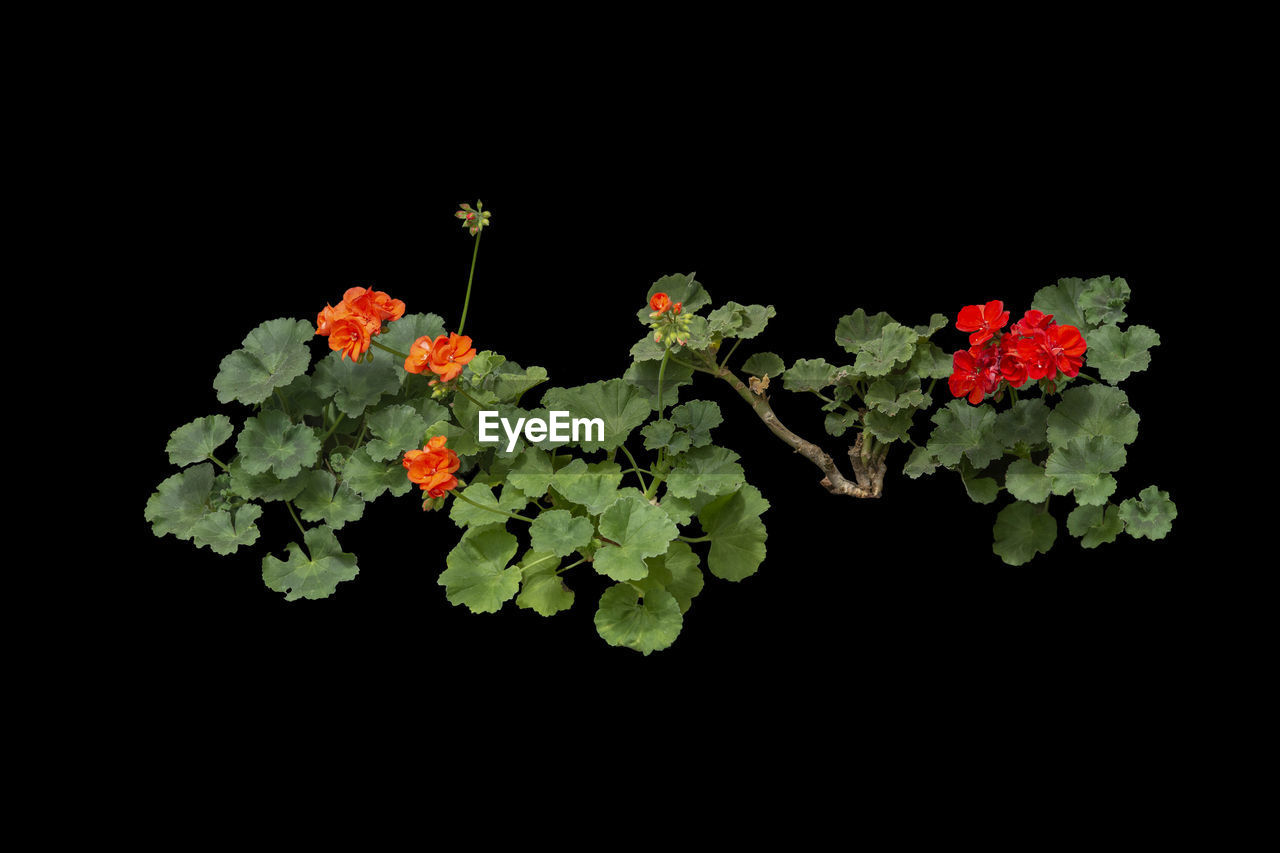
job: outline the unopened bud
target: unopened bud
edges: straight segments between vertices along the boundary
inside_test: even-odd
[[[655,342],[660,343],[663,338],[663,332],[659,331],[655,333],[654,340]]]

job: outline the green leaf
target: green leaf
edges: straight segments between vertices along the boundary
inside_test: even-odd
[[[1030,448],[1045,443],[1047,422],[1050,411],[1042,398],[1021,399],[1010,408],[1001,412],[997,416],[993,430],[995,438],[1006,448],[1013,448],[1020,444]]]
[[[623,378],[626,382],[643,391],[644,396],[649,398],[650,409],[656,409],[659,374],[662,373],[662,400],[664,409],[678,402],[679,387],[692,384],[693,369],[683,364],[669,360],[664,371],[660,361],[636,361],[625,372]]]
[[[519,547],[516,537],[499,525],[470,529],[446,558],[447,568],[439,577],[438,583],[445,587],[447,601],[455,605],[465,605],[474,613],[496,612],[520,590],[521,566],[507,566]]]
[[[970,499],[976,503],[985,505],[993,502],[997,497],[1000,487],[995,479],[988,477],[979,477],[978,473],[968,461],[962,458],[959,468],[962,482]]]
[[[654,407],[645,391],[622,379],[613,379],[570,388],[551,388],[543,396],[542,405],[550,410],[567,410],[576,418],[601,418],[605,424],[603,441],[581,441],[581,449],[586,452],[615,449],[625,442],[630,433],[646,421]]]
[[[670,418],[674,424],[687,432],[690,444],[694,447],[700,447],[709,444],[711,440],[711,430],[720,425],[723,421],[721,410],[715,402],[699,400],[694,400],[671,409]]]
[[[351,490],[360,495],[367,501],[373,501],[386,490],[395,496],[401,496],[409,492],[413,485],[408,479],[406,471],[401,462],[395,461],[389,463],[374,461],[368,454],[367,449],[362,447],[349,457],[342,473],[344,482]]]
[[[528,447],[518,458],[507,477],[509,483],[532,499],[544,496],[554,479],[554,473],[552,459],[550,454],[536,447]]]
[[[902,375],[878,379],[870,385],[863,399],[867,406],[875,409],[889,416],[893,416],[903,409],[923,406],[926,401],[918,379],[910,375]]]
[[[469,457],[480,453],[483,447],[478,441],[475,433],[450,421],[441,420],[428,427],[424,437],[426,439],[441,435],[447,437],[446,446],[461,457]]]
[[[754,486],[746,485],[742,489],[709,502],[697,514],[703,532],[712,539],[708,560],[708,567],[715,576],[732,581],[739,581],[755,573],[765,557],[767,532],[760,515],[769,508],[769,503]]]
[[[1094,548],[1101,544],[1113,542],[1125,527],[1124,521],[1120,519],[1119,508],[1111,503],[1105,506],[1079,506],[1070,513],[1067,519],[1068,530],[1072,535],[1082,539],[1081,546],[1088,549]]]
[[[928,338],[938,331],[946,327],[949,323],[947,316],[940,313],[935,313],[931,315],[928,325],[916,326],[913,329],[917,336],[923,338]]]
[[[924,447],[915,447],[904,466],[903,473],[911,479],[917,479],[921,476],[931,474],[938,466],[937,459]]]
[[[650,332],[630,348],[630,354],[636,362],[655,360],[660,360],[666,352],[665,345],[654,340],[654,333]]]
[[[897,441],[906,441],[916,409],[912,408],[906,408],[891,416],[875,410],[869,410],[864,417],[864,421],[867,428],[879,440],[887,443]]]
[[[869,316],[860,308],[853,313],[840,318],[837,325],[835,336],[836,342],[851,354],[858,354],[866,344],[879,338],[885,327],[894,322],[888,314],[883,312]]]
[[[764,306],[756,304],[746,306],[730,301],[723,306],[714,310],[708,315],[709,329],[712,334],[719,334],[725,338],[749,339],[758,336],[764,329],[769,319],[775,316],[776,312],[773,306]]]
[[[500,510],[499,501],[488,485],[473,483],[462,489],[460,495],[481,506],[475,506],[456,496],[449,511],[450,517],[458,527],[474,529],[491,525],[505,525],[508,518],[495,510]]]
[[[918,341],[913,355],[906,369],[907,374],[923,379],[946,379],[951,375],[953,368],[953,356],[947,353],[943,349],[929,341]]]
[[[772,378],[777,378],[785,373],[785,365],[781,357],[771,352],[754,353],[743,363],[741,370],[750,375],[758,377],[768,376]]]
[[[180,540],[190,540],[196,523],[210,510],[209,502],[214,480],[213,465],[207,462],[187,468],[163,481],[149,499],[145,508],[145,519],[151,523],[154,534],[159,538],[170,533]]]
[[[574,602],[575,594],[563,581],[557,571],[561,562],[555,555],[528,550],[521,559],[521,590],[515,601],[519,608],[530,609],[545,617],[570,608]]]
[[[259,530],[255,523],[262,513],[262,508],[255,504],[246,504],[233,511],[222,510],[204,515],[191,528],[193,543],[198,547],[208,546],[213,552],[222,555],[228,555],[235,552],[241,546],[252,545],[259,538]]]
[[[653,421],[641,428],[641,434],[644,438],[644,448],[651,450],[666,448],[671,454],[678,454],[687,451],[691,445],[691,436],[685,432],[678,432],[675,424],[670,420],[664,418]]]
[[[645,559],[650,569],[648,575],[643,580],[633,583],[645,593],[658,589],[664,589],[676,599],[682,614],[688,611],[692,601],[701,591],[704,585],[704,578],[699,566],[700,560],[697,554],[685,543],[677,541],[672,543],[665,554]]]
[[[995,411],[988,405],[972,406],[962,400],[953,400],[933,414],[932,419],[936,426],[927,444],[928,451],[935,456],[942,465],[950,467],[958,464],[963,454],[978,469],[984,468],[1003,454],[1003,445],[995,438],[994,428],[997,418]]]
[[[1098,329],[1090,334],[1087,342],[1088,348],[1085,358],[1086,364],[1096,369],[1103,380],[1112,383],[1121,382],[1133,373],[1145,370],[1150,364],[1150,348],[1160,344],[1160,336],[1147,326],[1135,325],[1122,332],[1113,324]]]
[[[346,523],[358,520],[363,514],[365,502],[345,483],[340,484],[332,474],[323,470],[310,470],[301,475],[304,479],[304,487],[294,500],[303,520],[311,522],[323,522],[334,530],[341,529]]]
[[[639,651],[646,656],[652,652],[667,648],[673,644],[682,627],[682,617],[679,605],[675,597],[664,589],[655,589],[644,594],[643,599],[637,589],[627,584],[615,584],[603,593],[594,621],[599,634],[609,645],[626,647]]]
[[[1057,284],[1041,288],[1033,297],[1032,308],[1054,316],[1054,322],[1060,326],[1067,325],[1075,326],[1086,338],[1093,325],[1087,322],[1080,306],[1083,299],[1086,283],[1080,278],[1065,278],[1059,280]]]
[[[1053,494],[1064,495],[1073,490],[1080,505],[1097,505],[1105,503],[1116,488],[1116,481],[1110,474],[1124,466],[1127,454],[1124,446],[1111,438],[1100,436],[1087,437],[1077,436],[1065,444],[1056,447],[1046,461],[1045,472],[1051,480]]]
[[[428,424],[413,407],[405,405],[391,405],[381,408],[368,416],[367,424],[375,438],[369,440],[366,445],[370,458],[377,461],[400,460],[405,451],[422,448]]]
[[[891,371],[896,364],[908,362],[914,353],[917,339],[916,331],[892,322],[885,325],[879,337],[864,343],[859,347],[857,358],[853,367],[855,372],[871,377],[883,376]]]
[[[694,273],[664,276],[653,284],[646,295],[644,307],[637,311],[636,316],[642,324],[647,325],[651,322],[650,316],[649,300],[657,293],[662,292],[668,295],[672,303],[682,302],[682,313],[693,313],[710,303],[710,297],[700,283],[695,280]]]
[[[530,526],[531,543],[534,550],[564,557],[589,544],[594,534],[594,528],[589,518],[573,515],[568,510],[547,510],[540,513]]]
[[[312,379],[309,375],[304,374],[297,377],[286,386],[274,388],[272,394],[262,404],[264,408],[273,408],[283,411],[293,419],[300,421],[305,417],[321,417],[326,403],[314,391]]]
[[[1080,304],[1086,319],[1093,327],[1124,322],[1127,317],[1124,308],[1130,298],[1131,290],[1124,278],[1113,279],[1109,276],[1103,276],[1085,281]]]
[[[669,472],[666,483],[668,493],[677,497],[693,498],[700,492],[716,495],[724,495],[736,490],[746,481],[742,466],[738,463],[739,455],[730,450],[712,445],[694,449],[678,457],[677,467]]]
[[[197,419],[173,431],[166,447],[170,463],[181,467],[190,464],[207,460],[212,456],[215,450],[232,436],[234,428],[229,418],[219,414]]]
[[[269,471],[258,473],[246,472],[239,458],[229,464],[231,490],[241,497],[266,501],[292,500],[305,486],[307,478],[305,471],[286,479],[282,480]]]
[[[586,508],[591,515],[598,515],[618,499],[618,489],[623,479],[620,465],[608,461],[589,464],[576,457],[567,465],[556,471],[551,486],[563,497]]]
[[[1019,500],[1035,504],[1043,503],[1049,497],[1052,484],[1043,467],[1027,459],[1018,459],[1010,465],[1006,472],[1005,486],[1012,496]]]
[[[1057,536],[1057,523],[1053,516],[1034,505],[1020,501],[1003,508],[995,521],[993,551],[1009,565],[1024,565],[1038,553],[1046,553],[1052,546]]]
[[[854,411],[845,411],[843,412],[829,412],[824,418],[824,428],[828,434],[837,437],[841,436],[851,427],[858,423],[858,413]]]
[[[1117,387],[1095,385],[1067,389],[1047,419],[1047,436],[1049,443],[1055,447],[1063,447],[1076,437],[1106,437],[1126,445],[1136,440],[1140,417],[1129,407],[1127,395]]]
[[[626,496],[618,499],[602,513],[598,527],[600,537],[608,542],[596,551],[593,564],[597,571],[617,581],[644,579],[648,571],[644,558],[666,553],[669,544],[678,534],[678,529],[664,511],[640,497]]]
[[[427,395],[415,397],[408,396],[404,399],[404,403],[416,411],[426,425],[434,424],[440,421],[448,421],[450,417],[450,410]]]
[[[1159,489],[1153,485],[1140,492],[1137,498],[1128,498],[1120,504],[1118,512],[1119,518],[1124,522],[1126,531],[1135,538],[1161,539],[1171,531],[1173,521],[1177,516],[1177,509],[1168,492]]]
[[[285,593],[285,600],[292,601],[299,598],[318,599],[327,597],[335,591],[338,583],[353,579],[359,573],[355,554],[344,553],[334,533],[327,527],[314,527],[304,533],[307,555],[298,543],[290,543],[286,549],[289,558],[285,562],[269,554],[262,561],[263,580],[267,587],[275,591]]]
[[[326,399],[332,398],[340,410],[348,417],[360,417],[367,408],[376,404],[383,395],[396,393],[400,387],[400,375],[404,373],[403,364],[390,354],[382,353],[372,362],[355,362],[349,359],[343,360],[339,352],[333,352],[319,362],[314,371],[313,388],[317,394]]]
[[[273,389],[287,385],[297,377],[305,373],[310,363],[310,351],[306,344],[315,333],[315,328],[309,322],[285,318],[265,322],[249,333],[244,340],[241,348],[231,353],[222,360],[214,384],[219,402],[226,403],[235,400],[250,405],[260,403],[270,396]]]
[[[236,446],[244,469],[247,473],[258,474],[269,470],[281,479],[289,478],[315,463],[321,444],[313,428],[300,424],[294,425],[281,411],[266,411],[257,417],[247,420],[237,440]]]
[[[486,385],[491,387],[499,401],[515,403],[530,389],[547,381],[549,372],[543,367],[535,366],[524,369],[512,362],[507,362],[498,369]]]
[[[823,359],[799,359],[791,367],[787,369],[784,375],[784,387],[790,391],[819,391],[835,383],[838,373],[838,368],[830,364]]]

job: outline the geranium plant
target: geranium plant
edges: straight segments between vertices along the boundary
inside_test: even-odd
[[[1126,325],[1129,286],[1122,278],[1066,279],[1037,291],[1016,321],[1001,301],[946,307],[914,327],[857,308],[837,320],[833,343],[845,356],[757,351],[735,364],[739,346],[764,334],[776,307],[714,302],[693,275],[667,275],[637,297],[636,320],[645,330],[623,375],[569,387],[553,386],[545,367],[519,365],[465,333],[479,243],[493,216],[479,205],[461,205],[456,215],[473,240],[472,262],[457,326],[415,304],[414,296],[354,286],[340,296],[317,294],[315,320],[284,318],[263,322],[222,362],[213,383],[219,403],[237,407],[178,426],[165,449],[178,471],[160,483],[144,509],[153,530],[226,555],[259,544],[258,519],[269,509],[290,515],[300,537],[262,555],[262,580],[288,600],[327,597],[358,573],[357,556],[344,550],[339,534],[385,494],[400,499],[414,492],[424,510],[447,513],[458,531],[455,543],[434,546],[447,601],[482,614],[513,604],[548,617],[576,605],[574,572],[595,572],[609,580],[595,607],[595,627],[605,642],[646,653],[670,647],[707,579],[742,582],[765,563],[769,501],[746,477],[738,454],[714,437],[729,410],[693,391],[699,373],[728,385],[727,407],[752,412],[781,443],[817,467],[822,489],[839,496],[879,499],[891,464],[915,479],[944,468],[957,472],[967,496],[984,505],[1008,499],[994,521],[991,550],[1008,564],[1021,565],[1054,545],[1063,513],[1068,531],[1091,549],[1122,535],[1160,539],[1177,513],[1168,493],[1153,485],[1135,495],[1116,496],[1116,477],[1139,426],[1120,383],[1147,366],[1159,336],[1144,325]],[[827,440],[843,442],[845,463],[781,423],[770,402],[777,393],[804,395],[822,408]]]

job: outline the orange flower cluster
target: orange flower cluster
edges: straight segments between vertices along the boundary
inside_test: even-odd
[[[428,336],[419,337],[413,344],[403,367],[410,373],[420,374],[426,370],[437,375],[439,379],[433,379],[431,384],[453,381],[462,371],[463,367],[475,357],[476,353],[470,337],[451,333],[447,335],[439,335],[433,340]]]
[[[346,291],[342,302],[336,307],[328,305],[317,315],[317,334],[328,336],[330,349],[341,352],[344,360],[349,357],[357,361],[369,348],[372,337],[382,332],[382,323],[398,320],[403,316],[406,307],[402,300],[390,298],[387,293],[355,286]]]
[[[460,462],[455,452],[445,446],[447,440],[445,436],[435,436],[429,440],[422,450],[411,450],[406,452],[403,458],[403,465],[411,482],[415,483],[432,498],[441,498],[450,490],[455,488],[459,482],[454,473],[460,466]]]

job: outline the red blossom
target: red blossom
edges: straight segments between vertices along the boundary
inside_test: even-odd
[[[1009,313],[1003,310],[1003,303],[998,300],[987,302],[984,306],[972,305],[962,308],[958,315],[956,325],[957,330],[971,333],[969,339],[971,346],[980,345],[993,337],[997,331],[1008,323]]]

